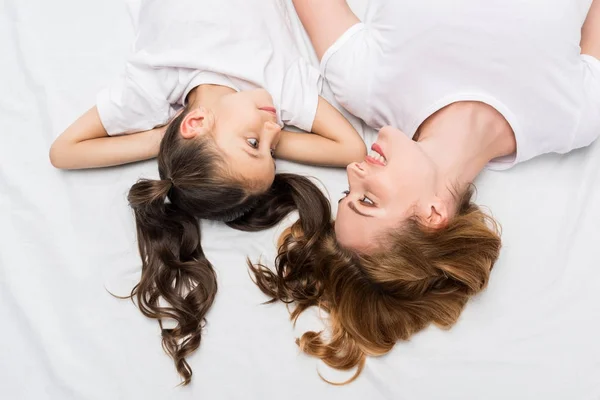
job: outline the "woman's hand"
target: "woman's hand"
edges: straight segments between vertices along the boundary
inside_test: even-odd
[[[157,156],[162,138],[168,125],[138,133],[119,136],[109,136],[102,124],[96,106],[85,113],[70,126],[55,141],[50,150],[50,161],[54,167],[62,169],[78,169],[104,167],[119,165],[153,158]]]
[[[308,34],[320,61],[324,54],[331,45],[352,26],[361,21],[358,18],[352,11],[348,5],[346,0],[293,0],[294,6],[301,21]]]
[[[582,54],[587,54],[599,59],[600,59],[600,0],[594,0],[589,11],[585,22],[582,29],[581,50]]]

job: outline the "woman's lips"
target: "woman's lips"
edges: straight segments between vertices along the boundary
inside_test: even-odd
[[[366,162],[370,164],[381,166],[385,166],[385,164],[379,160],[376,159],[370,156],[366,156],[365,159]]]
[[[383,151],[380,146],[376,143],[374,143],[371,148],[371,149],[375,151],[385,158],[385,153],[384,155]]]
[[[387,162],[387,161],[379,145],[375,143],[375,144],[372,145],[371,150],[367,156],[365,157],[365,161],[370,164],[381,166],[386,166]]]

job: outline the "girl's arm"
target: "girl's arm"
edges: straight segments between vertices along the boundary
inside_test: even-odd
[[[85,113],[70,126],[55,141],[50,150],[50,161],[54,167],[62,169],[76,169],[106,167],[140,161],[156,157],[158,153],[161,139],[165,132],[166,126],[138,133],[120,136],[109,136],[102,124],[96,106]]]
[[[276,150],[276,155],[294,161],[313,164],[333,166],[344,166],[356,161],[363,161],[366,154],[366,147],[363,141],[353,127],[335,108],[322,98],[319,98],[317,113],[312,130],[317,135],[310,135],[298,133],[284,132]],[[360,21],[352,11],[345,0],[293,0],[294,5],[300,19],[309,36],[317,55],[320,60],[331,45],[352,26]]]
[[[301,21],[308,34],[320,61],[324,54],[331,45],[344,33],[352,26],[361,21],[358,18],[352,11],[348,5],[346,0],[293,0],[294,6]]]
[[[363,161],[366,154],[366,146],[358,133],[343,115],[323,98],[319,96],[317,111],[312,128],[312,134],[283,131],[276,150],[276,157],[302,163],[326,166],[344,167],[353,162]]]
[[[589,11],[585,22],[582,29],[581,50],[582,54],[587,54],[599,59],[600,59],[600,0],[594,0]]]

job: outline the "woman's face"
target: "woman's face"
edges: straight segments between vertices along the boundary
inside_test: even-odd
[[[335,227],[337,239],[342,246],[359,251],[365,251],[377,247],[382,234],[401,225],[403,221],[414,216],[427,220],[431,213],[430,207],[436,204],[436,176],[434,164],[418,143],[410,139],[400,130],[385,126],[380,131],[376,142],[363,162],[350,164],[347,168],[349,188],[345,197],[340,200]]]

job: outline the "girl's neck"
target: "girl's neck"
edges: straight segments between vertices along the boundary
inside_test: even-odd
[[[516,149],[515,137],[511,127],[503,116],[491,106],[480,102],[456,102],[440,110],[428,118],[419,128],[416,135],[416,140],[437,166],[440,185],[458,190],[460,194],[477,176],[490,161],[498,157],[509,155],[514,153]]]
[[[219,100],[220,100],[223,96],[237,92],[233,89],[225,86],[208,84],[203,84],[196,87],[189,92],[187,96],[187,106],[192,108],[203,107],[209,109],[214,109]]]

